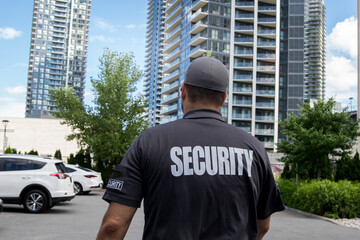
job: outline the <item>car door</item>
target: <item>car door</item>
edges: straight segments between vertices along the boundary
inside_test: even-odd
[[[23,188],[28,185],[33,181],[34,173],[32,166],[32,162],[31,160],[12,158],[1,158],[0,169],[0,198],[15,198],[19,196]]]

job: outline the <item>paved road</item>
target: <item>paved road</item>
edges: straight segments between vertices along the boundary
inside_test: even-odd
[[[22,207],[13,205],[6,205],[5,211],[0,214],[0,240],[11,240],[15,239],[22,240],[61,240],[74,239],[78,240],[87,239],[94,239],[99,229],[102,217],[105,212],[107,207],[107,203],[101,200],[102,192],[93,192],[86,196],[78,196],[70,202],[56,206],[47,213],[39,214],[29,214],[24,212]],[[295,240],[299,239],[304,240],[345,240],[360,239],[360,231],[355,229],[346,228],[320,219],[312,218],[293,213],[289,211],[273,214],[270,232],[266,235],[265,240]],[[140,208],[134,217],[126,238],[128,240],[137,240],[141,239],[143,224],[143,214]]]

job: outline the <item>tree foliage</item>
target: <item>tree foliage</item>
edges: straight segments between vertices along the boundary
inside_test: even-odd
[[[62,160],[62,155],[60,149],[56,150],[54,154],[54,158],[61,160]]]
[[[298,173],[300,177],[307,179],[318,178],[332,178],[333,170],[333,163],[331,159],[335,159],[338,156],[344,156],[350,154],[352,147],[356,142],[356,140],[359,135],[358,128],[359,130],[358,122],[350,120],[350,116],[345,111],[337,112],[334,111],[335,102],[332,98],[326,102],[320,99],[312,106],[306,101],[301,109],[300,115],[289,115],[280,125],[283,134],[287,135],[289,140],[284,140],[278,144],[278,151],[284,153],[285,157],[282,159],[288,167],[288,172],[284,175],[294,176],[294,172]]]
[[[81,101],[74,94],[72,89],[64,89],[55,90],[52,94],[55,105],[59,110],[53,115],[64,120],[63,123],[72,127],[73,133],[67,137],[69,140],[76,139],[80,145],[85,148],[89,148],[94,155],[94,161],[96,165],[96,169],[103,172],[106,181],[114,165],[121,161],[130,145],[137,136],[141,132],[146,128],[147,123],[143,116],[145,109],[145,101],[141,95],[135,95],[136,85],[142,74],[135,62],[132,54],[113,52],[105,48],[104,53],[100,60],[98,79],[91,79],[94,94],[93,107],[83,105]]]
[[[91,161],[91,157],[90,153],[88,149],[85,150],[81,148],[76,154],[75,156],[72,154],[70,154],[70,156],[68,159],[68,163],[71,164],[75,164],[79,165],[83,167],[90,168],[91,170],[92,166]]]
[[[339,160],[336,163],[336,171],[335,180],[337,181],[341,180],[360,181],[360,157],[358,152],[357,151],[353,158],[349,156],[344,156]]]

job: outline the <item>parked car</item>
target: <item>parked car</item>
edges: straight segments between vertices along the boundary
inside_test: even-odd
[[[0,214],[2,212],[3,208],[3,202],[1,198],[0,200]]]
[[[68,164],[64,165],[66,166],[68,170],[72,175],[74,182],[75,193],[78,194],[88,194],[91,190],[99,188],[102,188],[103,184],[101,173],[92,170],[78,165]]]
[[[62,161],[56,159],[31,155],[5,154],[0,156],[0,198],[7,204],[22,204],[27,212],[38,213],[43,212],[51,208],[56,204],[60,202],[69,201],[75,197],[74,186],[72,178]]]

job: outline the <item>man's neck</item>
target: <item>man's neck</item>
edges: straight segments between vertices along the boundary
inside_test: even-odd
[[[209,109],[214,110],[220,112],[220,108],[222,107],[216,107],[211,105],[201,104],[191,104],[190,106],[184,107],[183,112],[185,114],[190,111],[192,110],[201,109]]]

